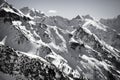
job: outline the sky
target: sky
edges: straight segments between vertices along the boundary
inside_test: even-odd
[[[15,7],[19,9],[20,8],[28,6],[30,8],[34,8],[39,10],[45,13],[46,15],[51,16],[55,16],[57,15],[65,17],[70,19],[78,15],[85,15],[89,14],[90,15],[94,18],[96,19],[105,18],[111,18],[115,17],[120,14],[120,0],[7,0],[8,2],[9,3],[13,5]]]

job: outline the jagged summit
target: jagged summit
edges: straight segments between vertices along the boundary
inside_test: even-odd
[[[45,14],[39,10],[33,9],[35,8],[31,9],[28,7],[24,7],[19,10],[21,11],[26,15],[30,15],[32,17],[45,17]]]
[[[73,19],[81,19],[83,18],[79,15],[78,15]]]

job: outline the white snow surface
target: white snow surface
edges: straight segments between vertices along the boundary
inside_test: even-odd
[[[87,27],[91,25],[98,29],[100,29],[104,31],[107,31],[107,28],[106,30],[107,26],[103,26],[102,24],[98,22],[98,24],[96,21],[89,19],[85,19],[85,25],[84,23],[83,27]],[[101,26],[100,27],[100,25],[101,25]]]

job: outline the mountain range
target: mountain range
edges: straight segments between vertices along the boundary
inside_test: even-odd
[[[0,80],[120,80],[120,36],[119,29],[120,15],[116,18],[112,19],[101,19],[98,21],[94,20],[90,15],[86,15],[82,16],[78,15],[74,18],[70,20],[71,19],[64,18],[60,16],[46,16],[42,11],[34,9],[30,9],[29,7],[24,7],[20,9],[17,9],[5,1],[3,1],[0,6],[0,62]]]

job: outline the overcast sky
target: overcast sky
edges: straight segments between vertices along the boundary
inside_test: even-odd
[[[21,8],[27,6],[31,8],[34,8],[42,11],[47,15],[58,15],[68,18],[72,18],[79,14],[80,15],[84,15],[89,14],[93,17],[97,19],[102,18],[110,18],[118,15],[119,13],[120,15],[120,0],[7,0],[8,2],[17,8]]]

